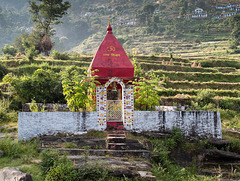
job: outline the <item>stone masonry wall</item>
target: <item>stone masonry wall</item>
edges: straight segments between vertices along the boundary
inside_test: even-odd
[[[141,132],[145,131],[164,132],[169,132],[173,127],[177,127],[181,129],[184,136],[194,137],[209,138],[222,138],[221,124],[220,113],[211,111],[134,111],[134,120],[133,124],[132,131]],[[97,112],[20,112],[18,120],[18,138],[21,140],[26,140],[37,136],[46,134],[50,135],[60,133],[68,133],[81,134],[85,133],[89,130],[102,130],[97,124]]]
[[[188,137],[215,138],[222,138],[221,123],[220,113],[216,111],[134,111],[134,122],[133,131],[140,132],[146,131],[150,131],[169,132],[173,127],[177,127],[181,129],[184,136]]]

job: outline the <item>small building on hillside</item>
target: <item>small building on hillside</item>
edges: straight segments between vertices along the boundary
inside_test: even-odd
[[[204,12],[203,11],[203,9],[201,8],[197,8],[193,11],[197,14]]]
[[[98,126],[104,130],[107,126],[116,125],[122,126],[127,129],[131,129],[133,124],[133,114],[134,106],[133,87],[129,81],[133,80],[134,76],[134,67],[129,59],[122,46],[113,34],[112,32],[112,28],[109,21],[109,25],[107,28],[107,33],[96,54],[91,63],[90,68],[91,71],[98,70],[93,73],[98,76],[96,80],[101,83],[97,85],[96,94],[96,99],[98,122]]]

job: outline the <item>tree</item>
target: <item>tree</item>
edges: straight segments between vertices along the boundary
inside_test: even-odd
[[[22,103],[24,103],[31,102],[33,98],[36,102],[41,103],[64,103],[66,102],[64,98],[63,93],[62,86],[59,74],[49,70],[37,69],[32,76],[25,76],[19,77],[13,76],[11,73],[6,75],[3,79],[3,82],[10,85],[10,89],[13,90],[13,94],[14,98]]]
[[[94,99],[96,86],[95,83],[99,83],[93,79],[96,77],[88,77],[87,74],[87,70],[82,73],[80,73],[78,68],[76,66],[72,66],[70,67],[69,67],[63,72],[62,77],[63,93],[65,96],[66,101],[67,99],[68,107],[73,111],[79,111],[81,110],[86,111],[88,106],[93,106],[94,104]]]
[[[231,16],[230,19],[230,25],[232,29],[231,37],[232,43],[234,47],[238,46],[240,43],[240,15],[234,15],[236,16]]]
[[[66,14],[71,5],[68,1],[64,2],[62,1],[64,0],[29,0],[30,10],[30,11],[33,15],[32,21],[35,23],[35,29],[42,33],[43,35],[41,38],[40,42],[42,51],[44,52],[47,57],[49,55],[49,51],[51,50],[53,45],[52,44],[50,37],[51,36],[55,34],[55,32],[53,28],[53,26],[64,22],[60,21],[60,19]]]
[[[17,49],[12,46],[11,46],[7,44],[3,47],[5,48],[2,48],[3,55],[4,54],[8,54],[14,56],[17,54]]]
[[[152,74],[148,77],[150,78],[140,77],[139,79],[132,82],[134,86],[134,96],[135,107],[140,110],[153,110],[155,109],[154,105],[155,106],[159,105],[160,97],[158,94],[159,85],[160,85],[159,81],[159,77],[154,74]]]

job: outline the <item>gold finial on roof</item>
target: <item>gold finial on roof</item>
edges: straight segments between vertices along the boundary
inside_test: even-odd
[[[110,17],[109,19],[109,27],[110,25]]]

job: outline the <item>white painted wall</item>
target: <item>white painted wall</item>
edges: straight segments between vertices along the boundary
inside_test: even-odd
[[[184,136],[198,137],[207,138],[222,138],[220,112],[200,111],[134,111],[134,121],[132,131],[141,132],[146,131],[150,131],[169,132],[173,127],[177,127],[181,129]],[[68,133],[81,134],[85,133],[89,130],[101,130],[102,128],[97,125],[97,112],[29,112],[20,112],[18,119],[18,138],[21,140],[26,140],[37,136],[46,134],[50,135],[60,133]]]
[[[181,129],[184,136],[208,138],[222,138],[221,123],[220,113],[212,111],[134,111],[134,121],[133,130],[137,132],[151,131],[169,132],[173,127],[177,127]]]
[[[46,134],[51,135],[59,133],[67,133],[82,134],[87,132],[87,130],[92,130],[90,129],[98,130],[97,121],[97,112],[84,112],[86,113],[78,112],[20,112],[18,115],[18,139],[23,140],[29,139],[37,136]]]

